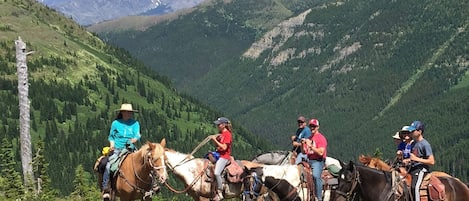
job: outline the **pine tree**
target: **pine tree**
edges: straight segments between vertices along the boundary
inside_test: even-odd
[[[83,167],[80,163],[75,170],[75,178],[73,182],[74,186],[74,190],[71,194],[71,197],[77,199],[90,201],[100,197],[100,193],[98,189],[93,185],[91,183],[91,176],[88,172],[84,171]]]
[[[6,198],[20,198],[23,193],[23,189],[22,180],[20,173],[15,169],[16,165],[17,165],[15,160],[13,147],[11,142],[7,138],[3,138],[2,140],[0,156],[0,176],[4,182],[1,182],[0,190]]]
[[[39,200],[50,200],[56,196],[57,194],[56,190],[52,189],[51,184],[51,180],[49,177],[48,173],[47,173],[49,165],[46,160],[44,154],[44,144],[42,140],[39,140],[36,145],[36,152],[32,162],[33,169],[33,173],[34,177],[36,180],[35,184],[37,185],[38,192],[38,196]]]

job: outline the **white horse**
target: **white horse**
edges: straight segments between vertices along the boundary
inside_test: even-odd
[[[201,158],[195,158],[191,155],[181,153],[170,149],[165,150],[166,161],[166,165],[178,178],[184,182],[186,188],[183,190],[176,190],[167,184],[165,185],[172,191],[178,193],[188,193],[194,200],[199,201],[212,200],[215,196],[215,190],[216,184],[214,176],[210,178],[206,176],[209,173],[208,168],[211,164],[207,159]],[[225,181],[223,193],[224,198],[239,198],[242,191],[242,182],[234,183],[229,183]]]

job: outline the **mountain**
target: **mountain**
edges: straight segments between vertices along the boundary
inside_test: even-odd
[[[136,15],[161,15],[196,6],[205,0],[98,0],[100,1],[92,0],[82,0],[78,1],[70,0],[38,0],[38,2],[42,3],[70,17],[80,24],[83,25],[90,25],[105,21],[127,16]]]
[[[26,44],[26,51],[35,51],[27,56],[27,64],[29,81],[30,117],[30,131],[33,147],[33,154],[39,152],[43,155],[51,182],[50,186],[58,191],[60,196],[68,195],[75,190],[75,181],[77,177],[92,189],[97,190],[95,183],[97,179],[92,169],[96,158],[100,155],[102,147],[108,145],[107,138],[110,125],[116,114],[115,110],[123,103],[128,102],[141,112],[134,116],[141,124],[142,141],[136,144],[141,145],[147,141],[159,142],[162,138],[166,138],[168,147],[188,154],[209,135],[218,132],[212,123],[217,117],[224,116],[224,112],[214,110],[190,96],[180,93],[171,86],[171,81],[166,77],[158,74],[138,61],[127,52],[122,49],[110,46],[75,22],[33,0],[0,1],[0,87],[0,106],[3,110],[0,138],[14,147],[12,153],[4,153],[14,155],[17,170],[21,169],[19,142],[18,76],[16,72],[15,41],[20,36]],[[249,132],[234,119],[234,132],[233,155],[240,159],[249,159],[266,150],[274,149],[272,145]],[[206,144],[195,155],[200,158],[214,147]],[[13,163],[2,162],[2,170],[0,174],[0,181],[4,181],[10,175],[5,175],[4,167]],[[75,175],[72,171],[81,166],[86,172],[82,175]],[[38,149],[38,142],[44,142],[44,149]],[[1,187],[0,198],[4,195],[4,186]],[[34,172],[36,176],[43,172]]]
[[[469,109],[468,37],[469,13],[464,11],[468,3],[456,0],[440,1],[418,1],[352,0],[348,1],[262,0],[258,1],[239,0],[235,1],[217,1],[180,16],[156,24],[143,29],[134,29],[97,32],[102,39],[125,49],[161,74],[171,77],[177,89],[196,97],[203,102],[214,106],[245,125],[254,133],[285,149],[289,149],[289,137],[296,129],[296,118],[300,115],[318,118],[323,132],[329,139],[329,154],[342,160],[356,160],[360,153],[381,153],[386,158],[394,158],[394,147],[391,136],[402,127],[417,119],[423,121],[427,126],[425,137],[433,146],[437,163],[434,168],[449,172],[464,180],[468,178],[469,161],[459,158],[469,152],[463,148],[469,144],[469,127],[466,123]]]

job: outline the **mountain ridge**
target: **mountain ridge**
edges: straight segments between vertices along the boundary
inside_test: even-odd
[[[213,120],[220,116],[226,116],[223,112],[216,111],[192,97],[179,92],[171,86],[171,80],[154,72],[122,49],[110,46],[70,19],[32,0],[0,1],[0,64],[5,67],[0,70],[1,77],[0,106],[5,109],[0,138],[12,143],[14,148],[12,155],[20,154],[18,134],[18,94],[15,61],[14,39],[20,36],[27,45],[27,51],[35,51],[27,57],[31,118],[31,135],[34,154],[37,148],[36,142],[44,142],[43,154],[48,164],[48,174],[52,182],[51,187],[58,191],[59,196],[69,195],[75,188],[74,179],[82,179],[86,181],[90,191],[89,196],[93,196],[97,189],[95,183],[97,179],[92,170],[96,158],[100,155],[102,147],[108,145],[107,138],[110,123],[116,116],[115,110],[123,103],[129,102],[140,112],[134,116],[141,124],[142,141],[137,146],[149,141],[158,141],[166,137],[168,147],[184,152],[189,152],[210,134],[216,133],[216,129],[213,125]],[[255,136],[244,128],[236,120],[232,120],[234,128],[234,136],[233,155],[240,159],[247,159],[267,149],[273,149],[272,145]],[[194,156],[201,157],[214,147],[205,145]],[[84,175],[69,174],[79,166],[83,166]],[[7,176],[0,173],[0,181]],[[165,192],[166,196],[174,197],[171,193]]]
[[[331,142],[330,153],[340,158],[352,158],[364,152],[383,151],[385,157],[393,157],[393,144],[382,140],[390,137],[403,126],[417,119],[424,121],[428,126],[428,139],[434,143],[437,158],[445,158],[437,163],[436,168],[447,170],[459,169],[456,174],[464,179],[469,172],[462,170],[469,164],[453,160],[459,154],[467,154],[458,148],[468,141],[457,137],[448,141],[438,133],[454,136],[467,136],[469,128],[457,123],[467,118],[454,108],[466,110],[469,106],[465,103],[468,73],[467,41],[469,16],[460,9],[468,5],[458,1],[432,2],[422,1],[413,2],[372,0],[339,2],[327,1],[302,4],[308,1],[263,1],[251,6],[248,1],[239,1],[207,7],[203,11],[197,10],[170,22],[156,25],[144,31],[132,31],[116,33],[99,33],[101,38],[126,49],[159,72],[172,78],[177,88],[198,98],[203,102],[224,110],[249,128],[253,133],[272,140],[278,145],[287,147],[289,143],[286,139],[295,128],[295,120],[298,115],[318,118],[321,122],[321,129]],[[267,10],[280,3],[291,9],[291,14],[275,15],[270,12],[263,13],[261,7]],[[304,22],[290,28],[280,25],[296,17]],[[242,57],[251,47],[262,47],[252,57]],[[271,21],[252,25],[252,19],[265,19],[267,15]],[[449,103],[457,105],[448,107],[447,111],[441,110],[441,104]],[[236,35],[225,31],[228,27],[235,30]],[[450,147],[452,154],[441,147]],[[174,59],[174,55],[184,58],[183,60]],[[297,16],[308,11],[304,18]],[[269,22],[276,22],[274,26],[268,26]],[[173,35],[163,34],[172,30]],[[193,33],[188,36],[181,33]],[[204,40],[208,36],[213,40]]]

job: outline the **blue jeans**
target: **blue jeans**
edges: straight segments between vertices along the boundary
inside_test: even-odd
[[[304,161],[308,161],[307,156],[306,154],[299,152],[301,153],[298,153],[295,161],[295,165],[297,165],[303,161],[304,159]]]
[[[113,152],[113,154],[109,156],[109,159],[106,165],[106,167],[103,176],[103,180],[102,187],[103,191],[106,190],[108,190],[108,187],[110,175],[110,165],[111,167],[110,159],[116,157],[118,157],[121,151],[122,150],[115,149]]]
[[[317,160],[309,159],[312,170],[312,173],[315,184],[316,196],[318,200],[318,201],[322,201],[323,181],[322,183],[321,175],[325,164],[324,159],[320,160]]]

